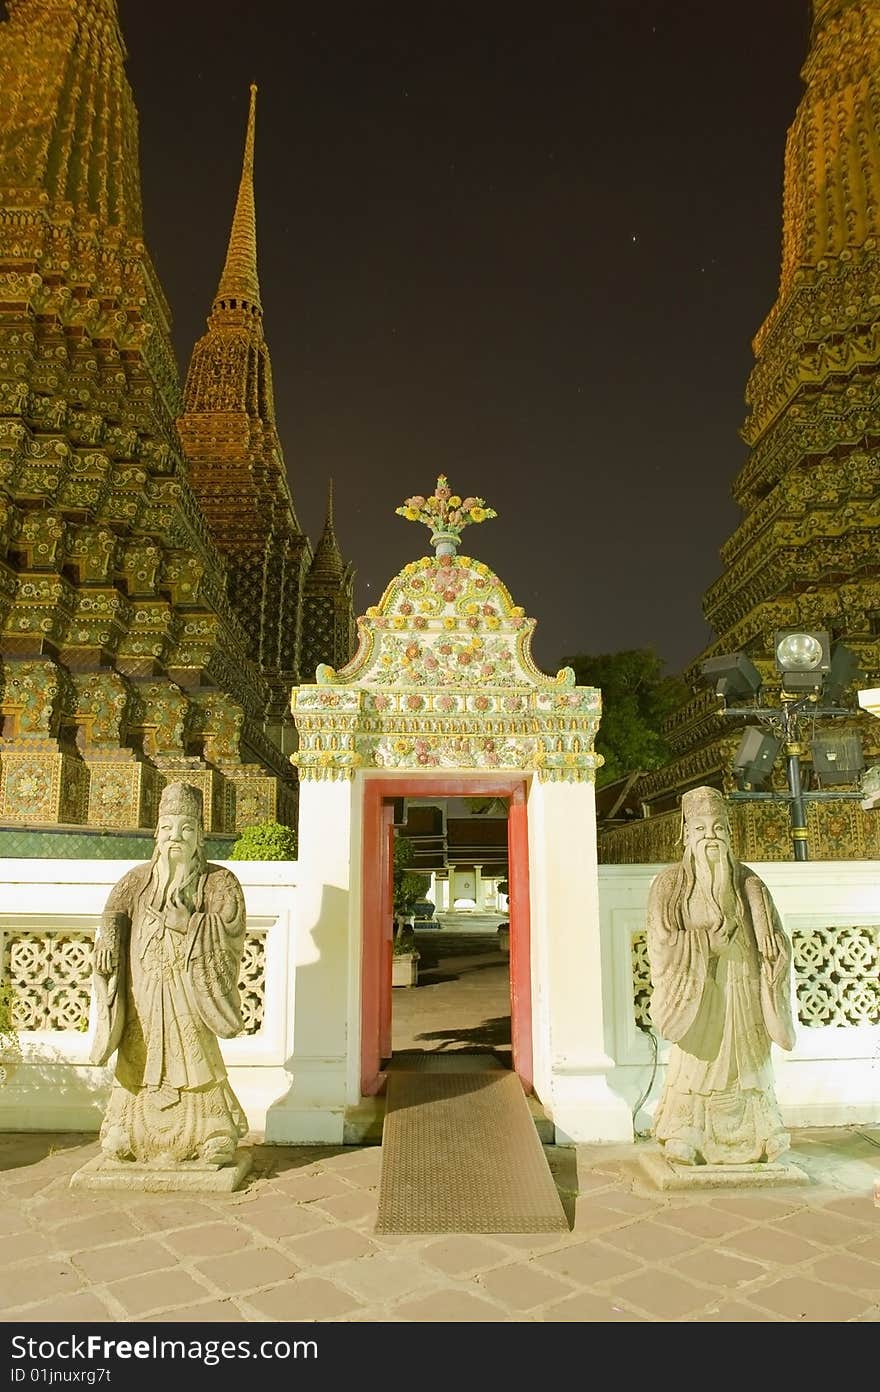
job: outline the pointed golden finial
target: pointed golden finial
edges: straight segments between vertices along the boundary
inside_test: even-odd
[[[253,82],[250,87],[250,104],[241,177],[225,263],[213,307],[231,307],[230,302],[235,301],[235,307],[255,308],[260,313],[261,309],[257,264],[256,227],[253,174],[255,115],[257,86]]]

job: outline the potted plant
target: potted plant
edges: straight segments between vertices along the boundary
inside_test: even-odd
[[[392,968],[392,986],[410,986],[416,984],[419,954],[416,948],[413,924],[415,904],[423,898],[430,884],[430,877],[413,871],[409,868],[413,859],[412,843],[406,837],[396,837],[394,845],[394,886],[393,905],[395,921]]]
[[[510,929],[508,921],[498,925],[497,932],[498,946],[501,951],[509,953]],[[509,889],[509,883],[506,879],[498,883],[498,891],[508,897],[508,913],[510,912]]]
[[[392,987],[408,987],[417,985],[419,953],[415,945],[414,931],[410,925],[402,925],[395,935],[393,943],[392,970]]]

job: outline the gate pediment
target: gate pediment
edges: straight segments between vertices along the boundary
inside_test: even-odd
[[[531,657],[531,639],[535,626],[488,565],[463,555],[427,556],[406,566],[388,586],[379,603],[358,620],[359,645],[351,661],[339,671],[319,665],[316,684],[294,688],[291,705],[299,735],[299,750],[292,758],[302,779],[351,777],[356,770],[532,771],[542,780],[591,781],[602,761],[593,748],[601,712],[601,695],[597,688],[576,686],[572,668],[562,668],[554,678],[540,671]]]

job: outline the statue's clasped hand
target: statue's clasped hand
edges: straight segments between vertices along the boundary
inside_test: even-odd
[[[95,967],[98,973],[103,976],[110,976],[116,968],[114,947],[108,942],[104,942],[99,937],[95,946]]]
[[[180,933],[185,932],[188,927],[190,918],[190,913],[188,909],[180,907],[169,907],[164,912],[164,920],[165,926],[175,932]]]
[[[100,975],[110,977],[117,969],[121,924],[116,915],[107,914],[102,917],[96,936],[94,957],[95,969]]]

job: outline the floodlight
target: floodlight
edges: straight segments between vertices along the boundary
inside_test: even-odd
[[[842,700],[844,692],[854,681],[863,677],[864,673],[860,670],[857,656],[843,644],[837,643],[831,658],[830,669],[824,683],[823,694],[829,704],[836,705]]]
[[[834,785],[855,783],[865,766],[861,740],[856,733],[848,732],[840,734],[824,734],[818,736],[810,743],[814,769],[822,785]]]
[[[774,637],[774,653],[777,670],[782,674],[782,688],[787,692],[808,691],[820,691],[831,666],[829,633],[824,630],[807,631],[792,629],[778,630]]]
[[[768,780],[781,746],[781,741],[773,735],[766,733],[757,727],[747,727],[743,734],[733,761],[733,768],[737,776],[738,783],[747,784],[751,787],[758,787]]]
[[[744,652],[736,652],[709,659],[703,662],[700,669],[702,675],[713,687],[716,693],[727,701],[753,698],[762,686],[762,677]]]

